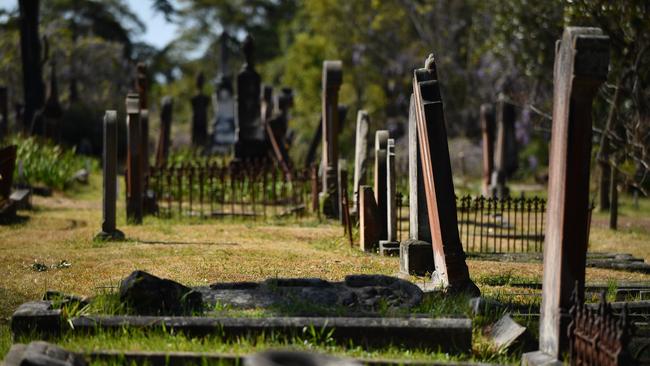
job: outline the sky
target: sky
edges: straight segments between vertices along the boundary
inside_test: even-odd
[[[157,48],[161,48],[167,45],[175,36],[178,29],[177,25],[166,22],[164,16],[153,11],[151,7],[152,0],[125,0],[134,13],[138,15],[147,28],[145,33],[136,39],[136,41],[143,41],[152,45]],[[13,9],[17,8],[17,0],[0,0],[0,9]],[[178,2],[171,0],[172,4],[176,7]]]

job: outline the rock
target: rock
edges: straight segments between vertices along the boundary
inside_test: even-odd
[[[18,344],[13,345],[3,361],[4,366],[84,366],[88,364],[81,355],[77,354],[43,341],[35,341],[28,345]]]
[[[120,283],[120,300],[139,315],[176,315],[185,314],[202,309],[203,302],[201,293],[168,279],[162,279],[152,275],[143,271],[135,271],[126,278]]]
[[[315,353],[291,351],[279,350],[270,350],[251,355],[245,358],[243,364],[245,366],[291,366],[296,365],[319,366],[360,366],[361,364],[353,360],[342,359],[327,355],[323,355]]]

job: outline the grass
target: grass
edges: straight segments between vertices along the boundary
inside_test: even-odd
[[[5,354],[12,342],[7,319],[20,303],[40,298],[47,289],[85,296],[100,295],[94,308],[83,311],[115,313],[122,311],[111,298],[121,279],[137,268],[193,286],[232,281],[258,281],[276,277],[318,277],[329,280],[341,280],[348,274],[396,274],[399,259],[368,254],[350,248],[339,224],[309,217],[301,218],[275,219],[269,222],[235,219],[202,221],[194,218],[169,220],[147,217],[142,226],[126,225],[122,184],[118,204],[118,228],[125,232],[128,240],[121,242],[95,242],[91,239],[99,231],[101,219],[100,175],[92,173],[89,186],[83,186],[45,198],[34,197],[35,210],[21,213],[29,218],[25,223],[0,227],[0,267],[3,271],[0,286],[0,354]],[[283,341],[268,339],[224,343],[217,339],[195,339],[176,334],[159,333],[147,335],[124,329],[119,335],[106,333],[87,338],[74,335],[56,340],[66,347],[81,351],[102,348],[122,350],[182,350],[242,353],[269,347],[291,347],[317,350],[355,357],[440,360],[451,359],[446,355],[424,350],[411,351],[395,347],[378,351],[367,351],[357,347],[344,347],[301,340]],[[606,227],[606,215],[594,213],[589,250],[627,252],[643,258],[650,258],[650,201],[641,199],[639,210],[634,208],[629,197],[621,196],[620,230],[611,233]],[[541,281],[542,263],[502,263],[468,260],[471,275],[486,296],[502,301],[533,306],[539,303],[540,291],[509,286],[514,282]],[[485,328],[503,314],[474,317],[474,352],[463,359],[518,364],[520,356],[511,356],[492,349],[484,334]],[[432,315],[464,315],[469,313],[467,298],[433,298],[412,311]],[[650,275],[610,270],[587,268],[587,282],[615,283],[623,280],[650,281]],[[263,311],[236,312],[223,306],[216,306],[212,312],[240,316],[267,316]],[[34,263],[43,263],[48,269],[39,273],[31,268]],[[70,263],[69,267],[51,267],[64,260]],[[274,309],[278,311],[306,311],[298,307],[294,309]],[[535,328],[535,320],[520,318]],[[413,277],[414,282],[425,280]]]

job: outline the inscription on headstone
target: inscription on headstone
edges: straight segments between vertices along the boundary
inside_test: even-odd
[[[544,254],[544,270],[539,339],[539,351],[523,354],[522,365],[535,365],[562,364],[563,354],[568,348],[567,328],[570,320],[569,312],[571,292],[577,284],[578,297],[584,297],[585,268],[589,226],[589,188],[592,133],[592,103],[600,85],[606,80],[609,62],[609,38],[598,28],[567,27],[564,31],[562,38],[556,45],[554,72],[554,90],[552,136],[550,151],[548,201]]]
[[[449,291],[461,291],[479,295],[479,290],[469,277],[469,271],[465,261],[466,257],[459,237],[455,196],[447,138],[443,106],[434,57],[430,54],[425,63],[425,68],[415,70],[413,83],[416,111],[418,137],[420,144],[420,152],[427,203],[428,214],[434,257],[435,271],[432,277],[433,283],[445,288]]]
[[[322,194],[321,198],[324,216],[331,218],[338,218],[340,213],[339,209],[339,204],[340,200],[339,196],[337,172],[338,152],[338,138],[339,124],[338,101],[338,94],[342,81],[342,62],[337,60],[335,61],[324,61],[322,79],[322,165],[323,169],[322,178]]]

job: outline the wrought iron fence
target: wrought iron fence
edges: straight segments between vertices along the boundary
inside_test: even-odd
[[[145,190],[154,202],[152,212],[159,217],[198,217],[202,218],[217,217],[261,217],[299,215],[308,209],[313,186],[313,176],[309,169],[292,169],[286,172],[276,165],[264,160],[253,160],[227,163],[208,162],[175,164],[157,168],[152,167],[150,173],[145,181]]]

